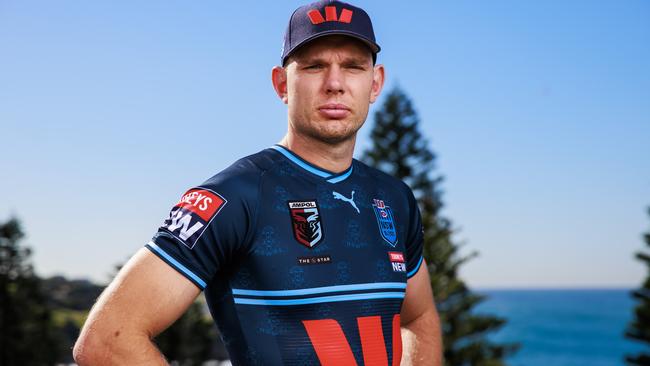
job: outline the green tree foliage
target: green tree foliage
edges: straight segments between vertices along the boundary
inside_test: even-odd
[[[45,297],[41,289],[41,281],[34,273],[33,268],[29,261],[31,254],[30,248],[21,247],[20,243],[24,236],[23,232],[17,219],[11,219],[4,223],[0,224],[0,365],[51,365],[58,361],[62,351],[62,346],[52,323],[52,314],[46,303]]]
[[[69,280],[59,276],[43,280],[37,277],[29,260],[32,253],[30,249],[20,245],[24,236],[19,223],[15,218],[0,224],[0,365],[53,365],[61,362],[72,363],[71,350],[85,316],[101,292],[103,287],[86,280]],[[189,366],[199,365],[206,360],[213,358],[225,359],[227,354],[207,313],[203,302],[197,301],[190,306],[185,314],[155,339],[162,353],[175,365]]]
[[[43,279],[42,283],[42,287],[48,298],[48,302],[52,308],[61,309],[65,309],[75,311],[87,311],[99,296],[104,287],[94,283],[86,279],[68,279],[62,276],[54,276],[49,278]]]
[[[503,326],[506,320],[495,316],[475,314],[472,309],[483,300],[484,296],[473,293],[458,276],[460,266],[475,256],[476,252],[464,257],[458,255],[459,246],[452,241],[453,228],[450,221],[440,215],[442,206],[440,186],[443,178],[439,175],[434,175],[435,165],[435,155],[429,148],[428,142],[419,131],[419,119],[409,99],[399,88],[395,88],[387,96],[381,109],[375,113],[375,124],[371,133],[372,146],[364,152],[363,161],[407,183],[413,191],[421,210],[424,229],[424,256],[427,263],[436,304],[441,320],[444,348],[443,353],[446,366],[474,365],[495,366],[504,365],[503,358],[519,349],[519,344],[497,344],[486,340],[486,333],[496,330]]]
[[[649,273],[644,282],[641,288],[637,289],[632,292],[632,296],[639,302],[634,310],[634,317],[625,333],[625,337],[650,345],[650,254],[642,252],[637,252],[635,256],[647,266]],[[650,365],[650,353],[646,352],[642,352],[635,355],[625,355],[625,361],[630,365],[645,366]],[[650,231],[643,235],[646,246],[650,246]],[[650,207],[647,212],[650,216]]]
[[[166,330],[156,337],[155,341],[161,351],[167,359],[176,361],[180,365],[186,366],[199,365],[204,361],[213,358],[213,351],[217,338],[216,330],[212,321],[205,315],[204,306],[201,302],[195,301],[188,309],[182,317]]]
[[[56,276],[41,280],[41,287],[46,295],[48,307],[52,310],[55,329],[59,338],[62,342],[65,351],[62,356],[58,361],[65,364],[69,364],[74,362],[71,350],[80,332],[80,330],[87,316],[88,311],[103,289],[103,286],[95,284],[88,280],[82,279],[69,280],[62,276]]]

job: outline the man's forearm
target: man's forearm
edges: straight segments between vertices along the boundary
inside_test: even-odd
[[[96,335],[82,333],[75,345],[73,353],[75,360],[79,366],[92,365],[140,365],[169,366],[164,357],[152,341],[146,336],[131,336],[115,331],[114,333],[103,337]]]
[[[401,361],[401,365],[406,366],[442,366],[442,339],[439,318],[436,310],[432,310],[424,313],[420,316],[409,323],[401,326],[401,334],[403,346],[403,352]]]

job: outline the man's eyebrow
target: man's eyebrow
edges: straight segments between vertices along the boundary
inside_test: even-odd
[[[363,65],[369,62],[371,63],[371,61],[366,58],[358,57],[348,57],[350,58],[346,58],[343,62],[345,64],[356,64]]]
[[[300,56],[295,59],[300,63],[305,64],[323,63],[326,63],[325,59],[321,57],[317,56]]]
[[[330,62],[319,56],[304,56],[302,57],[296,57],[296,61],[301,64],[326,64]],[[352,56],[351,57],[347,57],[340,63],[345,64],[354,64],[363,65],[372,61],[362,57],[358,57]]]

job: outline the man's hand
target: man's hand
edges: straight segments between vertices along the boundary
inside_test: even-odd
[[[147,249],[143,248],[128,261],[108,287],[104,291],[92,308],[74,348],[74,359],[80,366],[87,365],[167,365],[165,359],[152,342],[152,338],[164,330],[181,316],[198,295],[200,291],[195,285]]]
[[[416,274],[408,280],[405,297],[400,316],[401,322],[401,333],[403,344],[403,352],[401,365],[413,365],[442,366],[442,339],[438,314],[436,309],[430,284],[430,279],[424,259],[420,268]]]

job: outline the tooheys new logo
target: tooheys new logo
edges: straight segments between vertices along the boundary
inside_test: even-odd
[[[406,272],[406,269],[405,260],[402,252],[388,252],[389,259],[392,265],[392,268],[394,272]]]
[[[172,209],[169,216],[165,221],[162,226],[185,245],[192,249],[211,221],[226,203],[227,201],[217,193],[204,188],[194,188],[185,193],[180,200]]]

